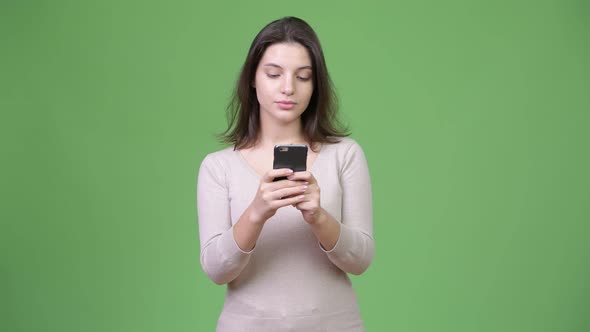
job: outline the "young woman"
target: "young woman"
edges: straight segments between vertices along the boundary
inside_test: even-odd
[[[371,188],[367,163],[362,148],[337,125],[335,100],[322,49],[315,33],[307,23],[295,17],[287,17],[270,23],[259,32],[252,43],[239,78],[230,111],[230,124],[222,137],[231,147],[207,155],[199,170],[197,192],[201,261],[204,271],[217,284],[227,284],[225,303],[218,321],[217,331],[364,331],[356,297],[347,273],[362,274],[371,263],[374,253]],[[307,171],[294,173],[288,169],[273,169],[273,147],[280,144],[305,144],[310,147],[307,159]],[[287,176],[287,180],[273,181],[276,177]]]

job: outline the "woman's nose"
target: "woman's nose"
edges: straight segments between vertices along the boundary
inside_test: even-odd
[[[282,93],[286,95],[292,95],[294,91],[294,86],[291,78],[289,77],[285,77],[283,80],[281,90]]]

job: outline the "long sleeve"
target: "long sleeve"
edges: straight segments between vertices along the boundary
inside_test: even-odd
[[[201,164],[198,176],[197,189],[197,201],[199,232],[201,250],[200,255],[200,262],[206,274],[217,284],[225,284],[236,278],[248,263],[251,252],[243,252],[236,243],[233,236],[233,229],[230,214],[229,192],[226,177],[227,171],[223,164],[217,160],[214,155],[208,155]]]
[[[372,196],[369,171],[364,153],[359,145],[354,140],[345,153],[342,162],[340,181],[342,188],[342,202],[341,229],[339,238],[335,246],[329,251],[325,251],[331,261],[343,271],[357,275],[362,273],[369,267],[374,255],[373,222]]]
[[[372,209],[369,173],[364,155],[360,147],[352,139],[343,138],[339,143],[323,145],[310,170],[321,188],[320,204],[341,226],[337,244],[328,252],[324,252],[312,229],[305,221],[300,210],[291,206],[282,207],[265,224],[252,251],[244,253],[236,243],[233,234],[233,227],[248,208],[260,185],[260,177],[237,150],[228,148],[209,154],[200,165],[197,187],[197,201],[200,243],[200,259],[204,272],[217,284],[227,284],[226,299],[217,326],[218,331],[273,331],[291,329],[306,331],[321,328],[332,331],[352,331],[363,330],[357,297],[347,274],[359,274],[366,270],[373,258]]]

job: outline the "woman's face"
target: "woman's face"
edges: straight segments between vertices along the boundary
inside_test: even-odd
[[[287,124],[298,120],[307,107],[313,92],[312,63],[306,48],[298,43],[276,43],[267,48],[256,70],[254,86],[256,90],[257,98],[260,105],[260,115],[261,121],[269,121],[281,124]]]

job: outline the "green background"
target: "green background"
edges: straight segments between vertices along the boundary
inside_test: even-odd
[[[213,331],[222,304],[224,289],[207,279],[200,266],[195,197],[197,171],[203,156],[222,147],[212,136],[225,128],[224,108],[252,38],[267,22],[286,15],[301,16],[315,28],[325,48],[326,58],[342,103],[341,112],[368,157],[374,191],[376,258],[367,273],[353,279],[367,331],[590,331],[590,127],[590,2],[581,0],[527,1],[342,1],[95,1],[4,1],[0,2],[0,90],[1,128],[0,331]]]

